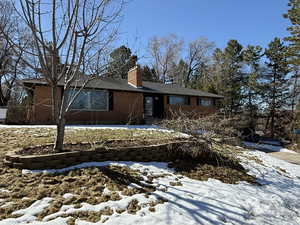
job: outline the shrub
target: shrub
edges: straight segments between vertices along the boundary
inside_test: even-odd
[[[28,124],[30,121],[30,116],[32,115],[31,111],[31,107],[28,106],[30,105],[23,105],[19,104],[15,105],[10,104],[8,107],[7,116],[5,123],[8,124]]]
[[[239,135],[238,126],[238,118],[228,118],[222,115],[215,114],[211,115],[207,115],[199,116],[193,115],[193,113],[188,113],[180,111],[175,111],[177,112],[172,112],[172,116],[167,119],[161,121],[157,124],[161,127],[174,130],[180,132],[186,133],[191,135],[196,136],[200,134],[204,137],[218,137],[222,138],[229,137],[236,137]]]

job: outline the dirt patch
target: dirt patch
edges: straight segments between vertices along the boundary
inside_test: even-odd
[[[170,182],[169,184],[172,186],[182,186],[182,183],[180,182]]]
[[[170,166],[173,167],[179,173],[190,178],[202,181],[206,181],[210,178],[217,179],[223,182],[223,183],[236,184],[240,182],[241,181],[245,181],[252,184],[257,184],[256,179],[256,178],[250,175],[248,175],[246,170],[236,169],[238,168],[232,168],[224,166],[220,166],[198,163],[192,163],[189,161],[182,161],[175,164],[171,164]],[[177,184],[178,183],[174,183],[173,186]]]

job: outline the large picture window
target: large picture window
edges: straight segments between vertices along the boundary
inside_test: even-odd
[[[180,96],[172,95],[167,97],[169,97],[169,104],[174,105],[189,105],[189,97],[187,96]]]
[[[101,111],[108,111],[108,91],[102,90],[82,90],[76,98],[72,104],[70,108],[74,110],[82,110]],[[74,96],[77,91],[78,90],[70,90],[69,92],[71,96]]]
[[[203,106],[207,106],[205,107],[209,106],[213,106],[214,104],[214,100],[213,99],[203,98],[198,98],[198,105]]]

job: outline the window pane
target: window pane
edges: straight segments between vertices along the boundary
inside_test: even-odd
[[[84,90],[82,91],[81,91],[79,95],[78,95],[74,101],[71,106],[71,109],[81,109],[79,110],[85,109],[89,109],[90,105],[89,107],[89,100],[88,102],[89,96],[89,92]],[[71,92],[70,90],[71,96],[74,96],[76,94],[76,90],[72,90]]]
[[[185,105],[185,97],[181,96],[170,96],[169,101],[169,103],[174,105],[177,104],[181,105]]]
[[[201,99],[200,97],[199,101],[199,105],[204,106],[212,106],[213,104],[213,100],[211,99]]]
[[[108,108],[108,92],[106,91],[91,91],[91,109],[100,110],[107,110]]]
[[[71,109],[78,110],[108,110],[108,93],[107,91],[91,90],[82,90],[71,105]],[[73,97],[76,92],[76,90],[70,90],[71,97],[72,95]]]

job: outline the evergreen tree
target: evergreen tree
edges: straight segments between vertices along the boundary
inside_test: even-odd
[[[275,38],[268,46],[268,49],[265,50],[265,54],[267,58],[267,62],[266,63],[268,70],[264,76],[266,82],[264,86],[264,96],[268,112],[268,121],[266,127],[270,132],[271,136],[274,137],[275,133],[275,127],[276,119],[279,119],[278,115],[281,109],[284,109],[285,106],[287,106],[287,100],[289,96],[289,92],[288,75],[289,72],[287,59],[288,49],[279,38]]]
[[[290,99],[290,103],[293,114],[294,113],[297,102],[299,100],[300,88],[300,0],[290,0],[288,4],[289,8],[288,12],[283,16],[291,21],[291,26],[289,26],[287,30],[290,32],[290,36],[285,38],[285,39],[289,44],[288,48],[289,62],[291,66],[290,90],[291,94]],[[298,116],[294,115],[294,120]]]
[[[195,72],[190,81],[189,87],[209,92],[218,94],[218,91],[216,86],[215,77],[216,77],[214,73],[213,66],[212,67],[209,63],[205,63],[203,61],[201,64],[200,62],[195,71]]]
[[[253,127],[254,125],[254,120],[256,116],[257,109],[259,108],[258,105],[260,104],[259,99],[260,87],[261,75],[260,62],[262,55],[262,48],[259,46],[253,46],[249,45],[243,52],[243,60],[247,66],[243,81],[243,97],[246,111],[249,113],[250,124],[249,125]]]
[[[173,64],[171,69],[170,70],[170,77],[173,83],[175,83],[181,85],[183,87],[185,87],[186,86],[185,81],[185,77],[187,76],[188,72],[188,66],[186,62],[182,59],[180,59],[178,63],[179,64]]]
[[[215,65],[217,74],[218,74],[217,78],[219,93],[224,96],[223,105],[224,110],[226,114],[231,115],[238,112],[242,104],[242,97],[241,93],[242,87],[242,81],[243,79],[241,70],[243,61],[242,60],[242,45],[237,42],[239,41],[234,40],[230,40],[227,45],[227,46],[224,50],[216,49],[214,54],[214,58],[217,65]]]
[[[150,67],[146,65],[147,66],[143,66],[141,69],[142,77],[143,81],[152,81],[150,82],[156,81],[156,77],[158,76],[156,76],[154,68],[150,68]]]
[[[290,31],[290,36],[284,39],[289,42],[289,55],[291,58],[290,62],[295,65],[300,66],[300,0],[290,0],[288,6],[290,7],[288,11],[284,16],[284,17],[289,19],[292,25],[288,28],[289,33]]]
[[[135,66],[137,61],[137,56],[133,55],[132,54],[131,49],[123,45],[111,52],[110,57],[110,61],[108,67],[108,76],[111,77],[116,78],[127,79],[127,75],[129,70]]]

